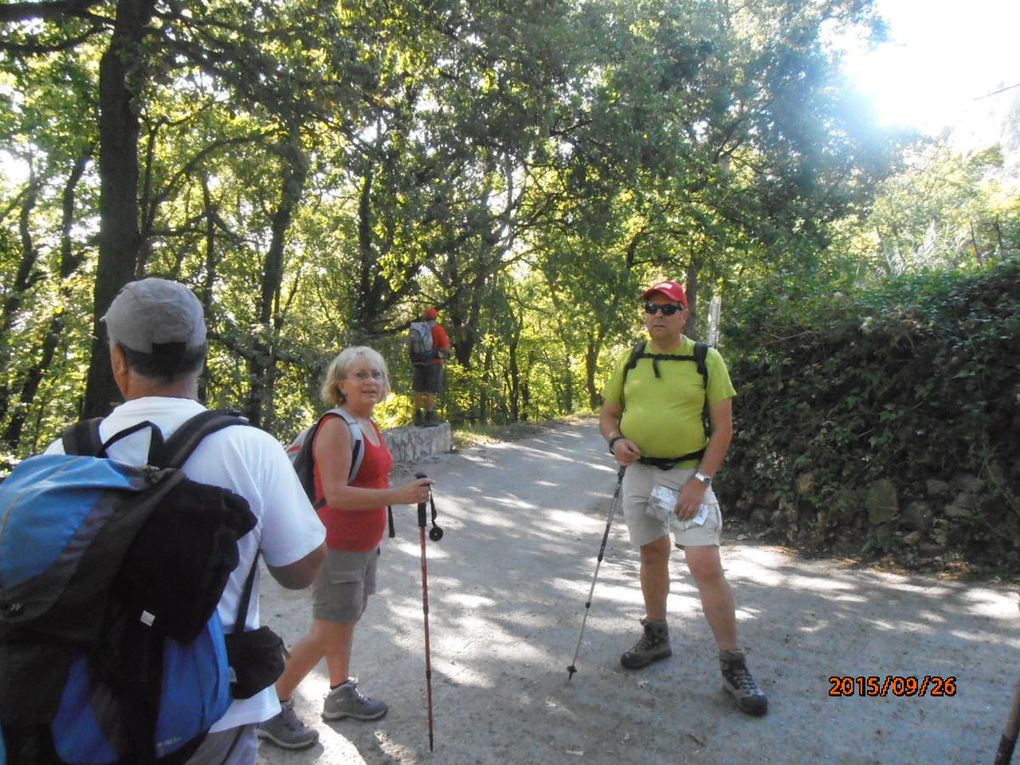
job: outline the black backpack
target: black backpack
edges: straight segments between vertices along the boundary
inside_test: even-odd
[[[625,384],[627,375],[633,369],[641,358],[648,358],[652,359],[654,373],[656,378],[660,377],[658,361],[693,361],[702,377],[707,397],[708,379],[708,371],[706,361],[709,345],[701,341],[696,341],[693,355],[655,354],[646,352],[647,341],[642,340],[633,348],[625,370],[623,384]]]

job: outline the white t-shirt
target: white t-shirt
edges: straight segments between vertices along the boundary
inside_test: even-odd
[[[256,527],[239,541],[239,564],[229,578],[218,606],[218,612],[226,631],[232,631],[238,608],[238,602],[257,550],[261,549],[265,562],[271,567],[283,567],[302,559],[321,545],[325,538],[325,529],[313,509],[282,446],[269,434],[255,427],[226,427],[205,437],[182,467],[186,475],[194,480],[228,489],[244,497],[257,520]],[[189,418],[206,409],[191,398],[143,397],[123,403],[101,422],[100,435],[104,441],[120,431],[143,420],[153,422],[167,439]],[[226,713],[210,730],[215,732],[269,719],[279,711],[279,704],[273,685],[248,699],[234,701]],[[147,459],[151,430],[143,429],[111,445],[108,457],[129,464],[143,464]],[[257,573],[247,617],[247,629],[259,627],[259,578]],[[47,449],[47,453],[64,453],[59,439]]]

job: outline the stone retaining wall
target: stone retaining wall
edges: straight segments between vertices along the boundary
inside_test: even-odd
[[[386,430],[385,435],[395,463],[414,463],[426,458],[438,455],[452,450],[452,431],[449,423],[443,422],[436,426],[428,427],[407,426]]]

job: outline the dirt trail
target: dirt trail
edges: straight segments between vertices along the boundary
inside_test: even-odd
[[[618,514],[607,546],[573,680],[566,682],[615,480],[615,470],[593,422],[555,427],[529,439],[450,454],[414,466],[437,480],[435,495],[445,539],[427,543],[436,749],[428,752],[419,539],[414,508],[402,506],[396,514],[397,538],[385,542],[380,567],[380,594],[373,599],[356,635],[353,668],[366,692],[387,701],[391,711],[382,721],[324,723],[317,718],[327,686],[324,667],[307,678],[295,695],[299,713],[320,730],[320,744],[304,752],[287,752],[263,743],[259,765],[322,764],[550,765],[580,763],[841,763],[991,762],[1015,684],[1020,625],[1014,594],[1004,586],[952,582],[852,568],[833,561],[803,560],[781,549],[729,537],[724,541],[723,560],[737,600],[740,627],[752,670],[771,700],[769,716],[753,720],[738,713],[720,689],[714,646],[681,554],[675,553],[669,607],[674,656],[636,673],[621,669],[617,658],[635,639],[641,614],[637,558]],[[281,590],[263,577],[262,616],[291,643],[304,633],[310,618],[309,595]],[[890,679],[887,696],[852,695],[832,698],[833,677]],[[896,696],[905,678],[929,679],[923,696]]]

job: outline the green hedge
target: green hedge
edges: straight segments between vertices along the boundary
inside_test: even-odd
[[[833,551],[868,557],[889,556],[909,568],[960,559],[975,568],[1020,572],[1020,262],[1013,259],[977,274],[934,273],[904,278],[858,296],[827,295],[807,309],[781,297],[743,311],[741,325],[728,335],[725,350],[738,391],[735,407],[736,433],[720,491],[730,511],[780,540],[810,551]]]

